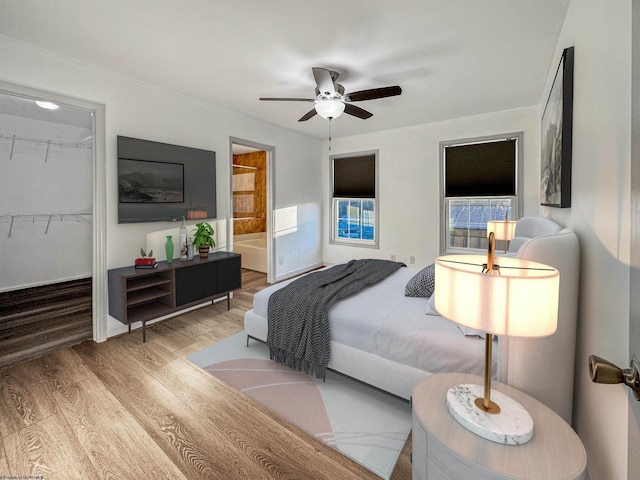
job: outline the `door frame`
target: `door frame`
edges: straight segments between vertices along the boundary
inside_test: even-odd
[[[48,100],[58,104],[86,111],[91,114],[92,118],[93,152],[93,202],[92,221],[93,225],[92,292],[92,313],[93,341],[100,342],[107,340],[108,294],[106,259],[106,196],[105,109],[104,105],[75,98],[47,91],[2,81],[0,81],[0,92],[7,94],[31,99]]]
[[[637,293],[640,288],[640,211],[639,207],[640,195],[640,111],[639,103],[640,99],[640,63],[634,61],[640,51],[640,6],[633,2],[631,6],[632,28],[631,50],[632,56],[631,88],[631,143],[630,166],[630,203],[631,207],[630,230],[630,262],[629,347],[629,362],[633,359],[640,360],[640,300]],[[629,389],[627,394],[629,398],[627,444],[627,479],[636,478],[640,469],[640,456],[638,452],[640,448],[640,404]]]
[[[273,146],[235,137],[229,136],[229,202],[227,232],[227,245],[233,247],[233,169],[232,165],[233,161],[233,146],[238,145],[253,148],[257,150],[266,152],[267,177],[266,208],[267,261],[267,283],[274,283],[275,273],[274,268],[275,264],[275,241],[272,231],[272,217],[275,187],[275,147]]]

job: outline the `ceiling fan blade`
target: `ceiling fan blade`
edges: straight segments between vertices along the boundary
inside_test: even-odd
[[[366,119],[370,118],[373,114],[359,107],[347,103],[346,105],[345,103],[345,108],[344,113],[346,113],[359,118],[362,119]]]
[[[330,71],[326,69],[317,67],[312,68],[315,81],[318,89],[320,93],[329,96],[335,95],[335,88],[333,80]]]
[[[315,108],[308,112],[302,117],[298,120],[300,122],[309,120],[311,118],[316,115],[317,112],[316,112]]]
[[[264,101],[292,101],[311,102],[315,102],[315,99],[301,98],[268,98],[263,97],[259,98],[259,100]]]
[[[345,95],[347,101],[362,101],[383,98],[399,95],[402,93],[402,88],[396,85],[396,86],[383,87],[379,88],[369,89],[356,92]]]

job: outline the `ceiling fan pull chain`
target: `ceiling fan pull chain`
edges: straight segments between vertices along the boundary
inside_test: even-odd
[[[328,148],[330,152],[331,150],[331,127],[332,119],[333,118],[329,117],[329,123],[328,121],[329,127],[329,146]]]
[[[15,141],[16,139],[16,135],[12,135],[11,147],[9,159],[12,161],[13,157]]]

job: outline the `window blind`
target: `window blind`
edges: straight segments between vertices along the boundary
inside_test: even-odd
[[[445,197],[502,196],[516,196],[516,139],[511,139],[497,141],[445,147]]]
[[[365,155],[337,158],[333,158],[333,197],[350,198],[375,198],[376,190],[375,154],[369,154]]]

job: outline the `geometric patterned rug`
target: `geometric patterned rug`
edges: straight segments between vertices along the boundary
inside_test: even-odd
[[[266,344],[252,339],[246,347],[246,333],[242,331],[189,356],[189,361],[275,412],[362,465],[384,479],[389,479],[410,432],[411,426],[411,408],[408,402],[375,389],[350,378],[332,371],[327,371],[326,382],[278,364],[269,359],[269,351]]]

